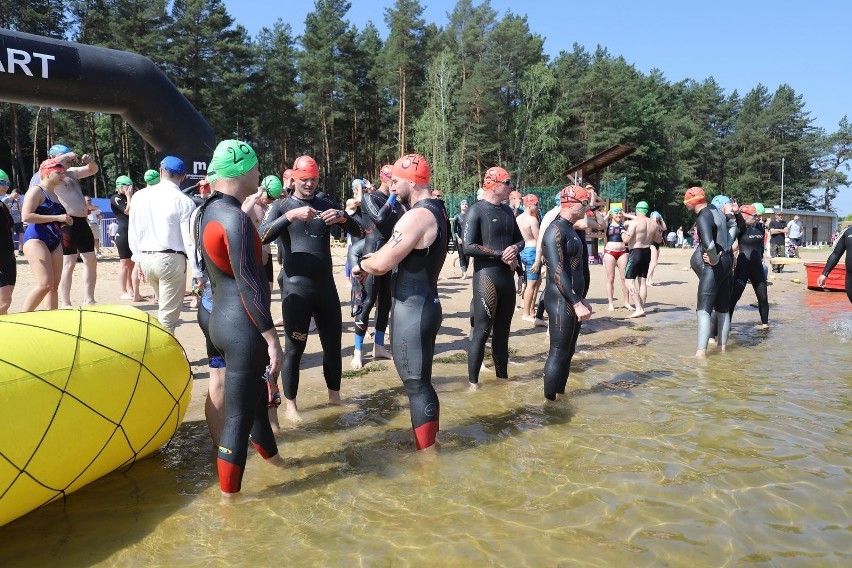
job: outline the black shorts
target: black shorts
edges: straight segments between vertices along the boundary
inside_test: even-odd
[[[628,258],[628,262],[625,271],[625,279],[647,278],[648,271],[650,266],[651,256],[651,252],[650,248],[639,248],[630,250]]]
[[[13,226],[13,230],[15,234],[20,234],[24,233],[25,229],[24,224],[23,222],[15,222]]]
[[[75,255],[78,253],[89,253],[94,251],[95,247],[94,237],[87,221],[87,217],[72,217],[74,223],[69,226],[67,225],[62,228],[62,246],[64,255]]]
[[[116,234],[113,239],[119,255],[120,260],[127,260],[131,259],[132,255],[132,251],[129,247],[128,241],[128,237],[126,235]]]
[[[7,286],[15,286],[16,282],[16,260],[14,254],[14,250],[10,253],[0,253],[0,288]]]

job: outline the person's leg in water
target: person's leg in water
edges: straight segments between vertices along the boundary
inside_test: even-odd
[[[359,369],[363,367],[363,342],[366,335],[369,318],[369,313],[365,316],[365,307],[370,299],[369,294],[373,287],[372,276],[368,276],[367,280],[363,283],[350,276],[351,296],[351,313],[354,319],[355,330],[353,358],[350,363],[353,369]],[[351,266],[356,266],[363,255],[366,239],[362,239],[349,247],[347,254],[347,263]],[[375,299],[374,296],[369,305],[371,309]]]
[[[498,299],[492,326],[492,358],[495,368],[496,382],[504,382],[509,380],[508,370],[509,350],[508,346],[512,319],[514,313],[515,299],[511,285],[511,279],[507,279],[506,283],[497,286]]]
[[[485,357],[485,345],[492,328],[497,307],[498,294],[496,286],[488,269],[482,269],[473,273],[473,297],[470,310],[472,326],[468,357],[468,368],[469,390],[477,390],[479,386],[479,373]]]
[[[550,347],[544,369],[544,395],[547,400],[554,401],[560,396],[564,396],[570,372],[571,361],[576,349],[576,342],[579,335],[580,323],[574,314],[573,308],[560,294],[545,291],[545,301],[550,322]]]
[[[284,332],[285,338],[284,357],[281,371],[282,387],[285,400],[285,418],[293,422],[301,422],[302,418],[299,413],[296,399],[299,385],[300,362],[306,346],[310,321],[312,312],[312,297],[309,291],[303,290],[298,286],[286,281],[283,291],[282,310],[284,322]]]
[[[342,340],[342,318],[340,308],[340,301],[334,281],[331,280],[324,285],[320,284],[317,297],[323,300],[315,302],[313,311],[317,329],[323,352],[329,356],[323,357],[323,374],[327,387],[329,404],[338,405],[342,403],[340,394],[342,374],[342,361],[340,356]]]
[[[375,337],[373,355],[374,360],[381,359],[391,359],[392,357],[385,344],[386,336],[392,303],[391,275],[387,274],[378,278],[377,284],[378,290],[378,303],[376,309]]]
[[[733,256],[732,252],[728,251],[720,255],[719,263],[713,267],[717,283],[716,294],[714,303],[714,307],[716,314],[717,342],[720,350],[724,352],[726,348],[731,326],[731,312]]]

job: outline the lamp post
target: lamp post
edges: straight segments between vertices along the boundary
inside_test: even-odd
[[[785,162],[785,158],[782,157],[781,181],[781,189],[780,204],[782,212],[784,207],[784,176]]]

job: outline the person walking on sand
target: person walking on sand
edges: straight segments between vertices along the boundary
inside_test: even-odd
[[[628,261],[625,273],[625,281],[636,309],[629,317],[633,318],[645,316],[645,308],[647,296],[647,279],[651,258],[651,248],[655,242],[660,242],[661,238],[656,221],[648,217],[649,206],[647,202],[641,201],[636,204],[636,215],[622,234],[622,239],[629,249]]]

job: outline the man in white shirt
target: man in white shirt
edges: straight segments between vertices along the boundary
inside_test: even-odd
[[[184,162],[175,156],[166,156],[160,165],[161,182],[135,194],[129,218],[128,238],[133,261],[139,262],[146,279],[157,292],[159,307],[158,319],[163,326],[173,333],[178,323],[186,284],[186,256],[195,254],[195,246],[191,238],[190,217],[195,205],[191,198],[182,193],[179,186],[185,176]]]
[[[789,239],[791,244],[794,248],[796,257],[799,257],[798,250],[802,244],[804,232],[804,228],[799,216],[800,215],[795,215],[793,219],[787,225]]]

